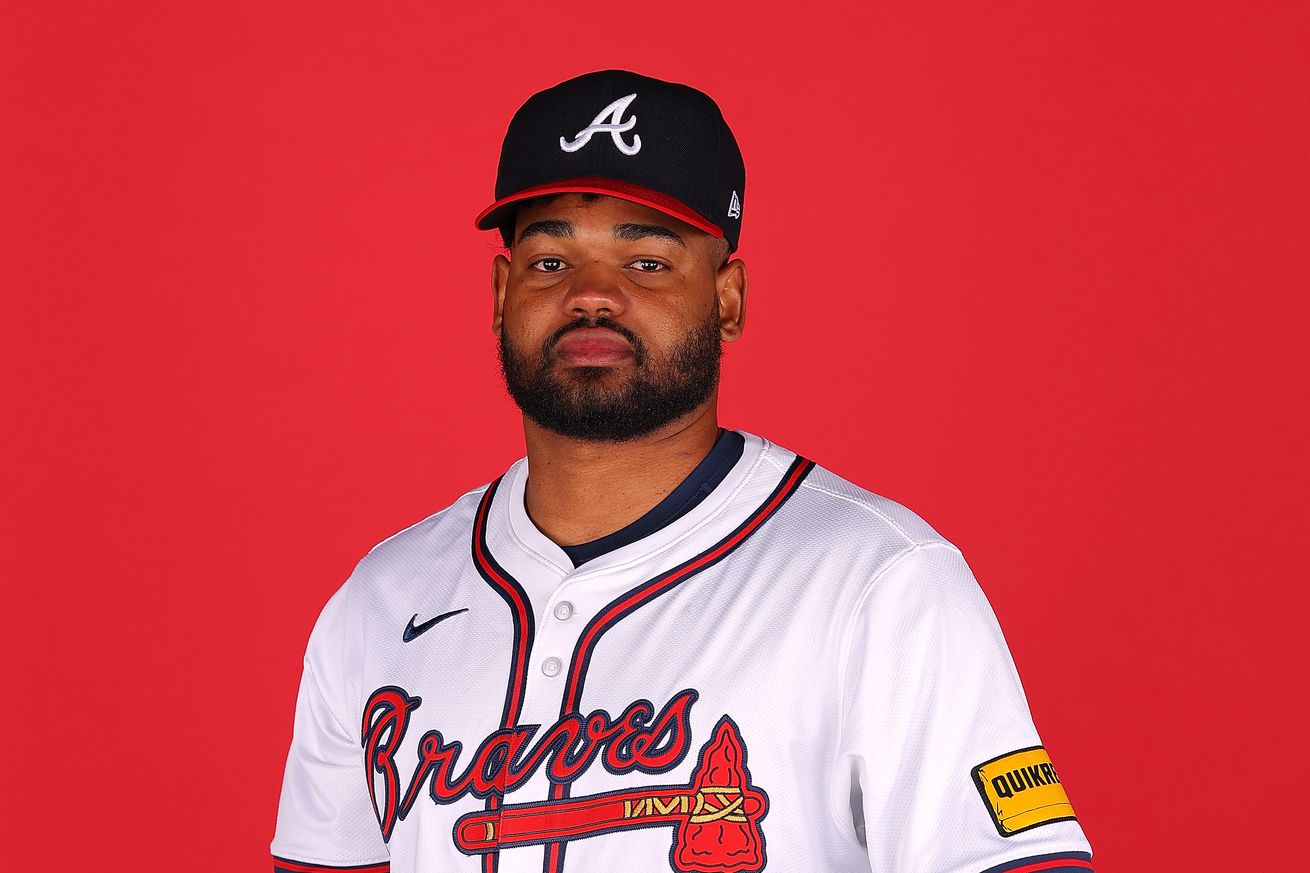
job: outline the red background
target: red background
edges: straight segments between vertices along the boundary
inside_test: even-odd
[[[915,509],[964,550],[1004,625],[1041,729],[1097,853],[1097,870],[1289,869],[1304,822],[1307,412],[1308,23],[1305,4],[1037,2],[726,8],[698,3],[485,4],[6,3],[0,17],[4,432],[3,769],[0,827],[5,869],[265,870],[303,645],[318,610],[368,547],[497,474],[522,451],[518,420],[495,375],[488,276],[496,238],[470,228],[491,191],[499,141],[512,110],[531,92],[588,69],[621,66],[698,85],[717,97],[743,145],[749,171],[742,251],[753,277],[746,339],[727,355],[723,422],[761,433]]]

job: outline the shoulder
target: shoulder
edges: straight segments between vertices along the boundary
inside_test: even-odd
[[[940,562],[936,558],[963,564],[959,549],[916,512],[901,503],[854,483],[815,463],[760,534],[761,548],[768,548],[771,569],[806,579],[810,592],[821,586],[830,602],[840,610],[854,610],[871,587],[890,571],[912,569],[920,584],[931,586]],[[770,465],[769,477],[784,478],[798,461],[797,454],[767,441],[760,463]]]
[[[349,577],[333,596],[325,609],[358,616],[384,609],[388,603],[408,597],[417,589],[448,584],[461,577],[469,562],[472,528],[483,495],[495,483],[485,483],[464,493],[449,505],[377,543],[358,562]]]
[[[350,575],[322,607],[310,637],[310,651],[349,653],[362,647],[371,618],[391,613],[395,603],[410,603],[415,590],[448,584],[459,578],[468,561],[471,545],[470,532],[482,495],[490,487],[489,483],[466,492],[449,505],[374,545],[356,565]]]
[[[386,538],[371,548],[359,564],[373,573],[384,573],[398,565],[404,565],[416,559],[456,551],[463,555],[469,551],[469,533],[483,495],[492,484],[486,483],[468,491],[446,507]]]
[[[938,545],[955,549],[953,545],[916,512],[895,500],[862,487],[815,463],[798,487],[790,502],[789,515],[792,523],[822,541],[842,544],[848,550],[872,549],[893,554],[909,549]],[[765,440],[766,446],[762,458],[780,471],[785,470],[797,457],[794,452]]]
[[[346,585],[359,593],[386,594],[398,587],[409,585],[415,577],[430,578],[434,575],[456,575],[468,561],[471,546],[470,535],[478,508],[484,494],[493,483],[486,483],[466,492],[446,507],[388,537],[372,547],[359,562]]]
[[[913,510],[895,500],[863,488],[817,464],[802,486],[814,511],[822,516],[826,525],[845,535],[854,534],[881,537],[907,548],[952,544]]]

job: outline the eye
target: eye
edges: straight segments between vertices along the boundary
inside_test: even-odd
[[[564,263],[562,259],[554,257],[545,257],[537,260],[531,263],[530,267],[544,272],[551,273],[559,271],[564,268]]]
[[[640,271],[642,272],[653,273],[665,269],[665,265],[656,260],[650,259],[639,259],[631,263]]]

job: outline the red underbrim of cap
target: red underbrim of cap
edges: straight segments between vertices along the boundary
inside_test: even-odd
[[[523,200],[544,195],[564,193],[592,193],[612,196],[650,207],[678,219],[718,238],[724,238],[723,231],[696,212],[675,199],[654,190],[614,180],[595,177],[584,177],[553,182],[531,187],[498,200],[482,211],[475,220],[475,226],[483,231],[499,227],[510,206]]]

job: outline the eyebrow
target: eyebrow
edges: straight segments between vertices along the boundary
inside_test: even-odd
[[[669,228],[654,224],[626,223],[614,226],[612,233],[615,239],[623,241],[635,241],[647,238],[657,238],[667,240],[685,248],[686,244],[681,236]],[[542,235],[557,238],[566,238],[570,239],[574,237],[574,225],[569,221],[554,219],[548,219],[533,222],[526,226],[519,235],[517,242],[521,243],[532,236]]]
[[[618,225],[613,228],[613,235],[615,239],[625,241],[636,241],[644,238],[653,237],[668,240],[686,248],[685,240],[674,231],[661,225],[628,223]]]
[[[519,243],[534,235],[543,235],[558,238],[572,238],[575,233],[571,222],[560,220],[550,219],[533,222],[524,228],[517,239]]]

